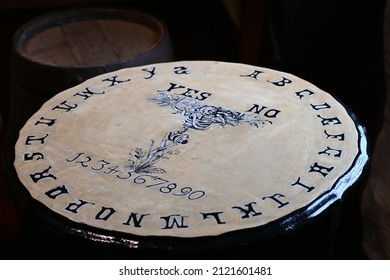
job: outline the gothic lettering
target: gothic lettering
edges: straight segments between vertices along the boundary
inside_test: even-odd
[[[328,133],[325,129],[324,132],[326,135],[327,136],[326,139],[331,138],[335,139],[339,141],[344,141],[345,139],[345,135],[344,133],[340,134],[333,135]]]
[[[187,87],[173,83],[170,83],[170,87],[165,91],[170,92],[173,90],[180,89],[184,89]]]
[[[198,90],[185,87],[186,86],[176,84],[174,83],[170,83],[170,87],[165,91],[170,92],[175,91],[174,94],[178,95],[182,95],[189,98],[193,98],[200,101],[207,99],[207,98],[213,94],[206,92],[202,92]],[[179,89],[183,89],[185,91],[179,91],[181,92],[176,91]]]
[[[276,86],[281,87],[285,86],[287,84],[291,84],[292,82],[292,81],[284,77],[281,78],[283,78],[282,80],[273,82],[268,80],[269,83],[271,83]]]
[[[190,88],[186,88],[188,89],[184,92],[179,94],[184,96],[186,97],[193,98],[193,95],[197,95],[198,92],[199,94],[199,90],[195,90]]]
[[[142,71],[145,71],[149,73],[151,75],[147,77],[144,77],[144,79],[151,79],[156,73],[155,74],[156,67],[152,67],[148,68],[143,68]]]
[[[99,211],[95,217],[96,220],[102,220],[107,221],[116,211],[115,209],[110,207],[106,207],[102,206],[101,210]]]
[[[324,151],[319,152],[319,154],[324,154],[328,156],[339,157],[340,159],[342,152],[342,150],[330,148],[331,147],[327,147]]]
[[[316,172],[320,174],[324,177],[326,177],[329,173],[330,172],[335,168],[333,167],[327,167],[319,165],[316,161],[310,168],[309,172]]]
[[[171,229],[175,227],[180,228],[188,228],[188,225],[185,224],[185,218],[187,218],[187,216],[183,216],[179,214],[175,214],[167,216],[163,217],[161,217],[159,218],[165,221],[165,226],[162,228],[160,229]]]
[[[267,109],[269,108],[265,106],[261,106],[257,104],[253,104],[252,108],[251,108],[245,112],[251,112],[256,114],[260,114],[263,110],[265,110],[263,114],[265,117],[272,118],[276,118],[274,117],[278,116],[276,115],[282,111],[275,109]]]
[[[56,120],[57,119],[49,119],[42,117],[41,116],[40,120],[39,120],[34,124],[36,125],[40,124],[44,124],[48,126],[51,126],[55,124]]]
[[[128,220],[122,225],[127,225],[127,226],[131,225],[131,221],[132,223],[133,221],[134,227],[140,228],[141,227],[141,223],[144,217],[150,215],[148,214],[143,214],[139,215],[138,213],[134,213],[132,212],[129,216]]]
[[[313,105],[315,104],[310,104],[313,109],[317,111],[320,110],[324,109],[328,109],[332,107],[327,103],[326,102],[322,104]]]
[[[118,84],[122,84],[121,83],[132,81],[131,80],[130,78],[126,80],[117,80],[118,76],[117,75],[106,79],[101,80],[104,81],[106,81],[112,83],[108,86],[110,87],[114,86]]]
[[[49,178],[51,178],[55,180],[58,179],[54,175],[49,173],[49,172],[52,167],[50,165],[49,167],[41,172],[37,172],[37,173],[30,174],[30,177],[34,183],[36,183],[42,179]]]
[[[73,203],[69,203],[67,207],[64,209],[66,210],[73,213],[77,214],[79,209],[83,206],[86,205],[95,205],[95,203],[89,202],[84,200],[78,199],[78,202]]]
[[[211,96],[211,93],[206,92],[202,92],[198,95],[200,96],[196,96],[195,99],[200,101],[204,100],[210,96]]]
[[[310,192],[316,188],[312,186],[308,186],[306,185],[301,182],[301,178],[299,176],[297,180],[295,183],[291,184],[291,186],[299,186],[305,188],[307,192]]]
[[[281,208],[289,204],[289,202],[283,202],[277,198],[284,198],[285,196],[281,194],[275,194],[271,196],[268,196],[262,197],[262,200],[270,199],[277,203],[278,204],[278,208]]]
[[[215,222],[218,224],[226,224],[226,222],[222,221],[221,222],[220,214],[224,213],[222,212],[218,212],[202,213],[201,211],[200,215],[201,214],[204,220],[205,220],[211,217],[214,218]]]
[[[35,153],[28,153],[24,154],[24,160],[27,161],[34,160],[34,158],[37,162],[38,161],[42,159],[44,159],[44,155],[42,153],[38,152],[33,152]]]
[[[40,144],[44,144],[44,142],[46,138],[49,134],[46,134],[46,135],[40,138],[34,138],[37,136],[27,136],[27,138],[25,142],[25,145],[31,145],[31,142],[36,141],[40,142]]]
[[[64,101],[59,104],[61,105],[58,105],[52,108],[52,110],[63,110],[67,112],[68,112],[78,107],[78,104],[74,104],[72,105],[67,103],[67,101]]]
[[[250,217],[251,215],[252,217],[262,215],[262,213],[260,212],[256,212],[253,207],[253,204],[257,204],[256,202],[252,202],[245,205],[246,208],[238,206],[234,206],[231,208],[235,209],[239,210],[239,211],[244,213],[246,215],[241,216],[241,219],[245,219]]]
[[[174,73],[177,74],[188,74],[188,67],[181,66],[179,67],[174,67]]]
[[[87,87],[86,89],[82,91],[75,94],[73,95],[75,96],[79,96],[83,98],[84,98],[84,100],[88,99],[89,98],[93,95],[97,94],[101,95],[106,93],[104,91],[102,92],[93,92]]]
[[[301,99],[306,95],[311,95],[316,94],[312,91],[307,89],[304,89],[304,90],[296,92],[294,93]]]
[[[249,77],[253,78],[257,80],[258,75],[264,73],[263,71],[254,70],[251,74],[245,75],[239,75],[242,77]]]
[[[65,185],[61,185],[63,186],[57,186],[57,187],[46,192],[45,191],[45,195],[49,197],[51,199],[55,199],[59,196],[63,194],[67,194],[69,193]]]
[[[323,126],[332,125],[336,125],[341,124],[341,121],[336,117],[329,118],[325,118],[319,115],[317,115],[321,120],[321,122]]]

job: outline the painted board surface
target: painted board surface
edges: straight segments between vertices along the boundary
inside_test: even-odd
[[[32,196],[51,210],[75,222],[106,230],[144,236],[162,236],[187,237],[216,236],[227,232],[264,226],[271,222],[282,220],[304,209],[315,216],[338,198],[358,179],[367,160],[364,132],[346,108],[330,95],[310,83],[290,74],[250,65],[208,61],[180,61],[124,69],[98,76],[60,93],[48,101],[29,120],[22,129],[16,147],[15,166],[19,179]]]

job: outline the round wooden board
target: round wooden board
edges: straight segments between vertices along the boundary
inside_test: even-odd
[[[98,76],[60,93],[48,101],[28,121],[22,129],[15,150],[15,167],[20,181],[33,197],[52,211],[74,222],[105,230],[138,236],[177,237],[196,237],[215,236],[245,229],[261,228],[278,221],[282,229],[292,228],[320,213],[335,201],[359,178],[367,161],[366,140],[364,130],[349,111],[333,97],[310,83],[290,74],[250,65],[208,61],[180,61],[125,69]]]

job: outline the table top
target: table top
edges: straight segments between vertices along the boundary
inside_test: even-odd
[[[15,146],[15,167],[20,181],[33,198],[49,210],[72,222],[124,235],[191,238],[221,235],[247,229],[261,229],[276,223],[279,230],[292,229],[319,214],[340,198],[360,178],[367,161],[366,133],[351,111],[330,95],[314,85],[291,74],[251,65],[210,61],[177,61],[124,69],[98,76],[58,94],[44,104],[26,123]]]

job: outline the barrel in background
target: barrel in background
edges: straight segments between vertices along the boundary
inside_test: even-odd
[[[143,12],[125,9],[87,8],[85,9],[69,9],[57,11],[43,15],[28,22],[15,33],[13,39],[11,63],[11,86],[9,128],[9,137],[12,145],[16,140],[19,130],[33,113],[48,99],[61,91],[78,84],[91,77],[117,69],[173,60],[173,51],[168,30],[164,22],[153,15]]]
[[[13,167],[14,151],[14,144],[19,136],[19,131],[31,115],[39,109],[43,103],[58,93],[76,85],[96,75],[117,69],[173,60],[173,51],[170,37],[166,24],[158,18],[148,13],[127,9],[86,8],[59,10],[39,16],[26,23],[16,31],[13,37],[10,61],[10,92],[7,125],[2,127],[4,138],[4,149],[1,153],[2,161],[8,193],[12,197],[25,197],[14,189],[19,184]],[[21,200],[16,210],[22,231],[23,239],[23,246],[30,243],[31,237],[37,245],[37,240],[43,236],[48,237],[47,230],[39,229],[34,225],[30,227],[27,220],[23,214],[25,210],[29,208],[30,201],[28,197]]]

